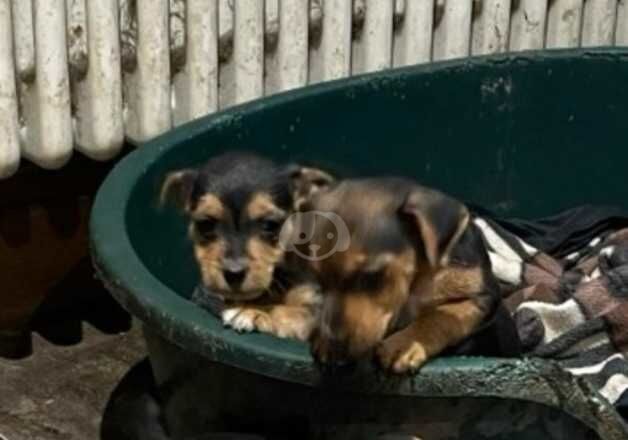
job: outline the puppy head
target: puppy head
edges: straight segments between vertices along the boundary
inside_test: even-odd
[[[331,181],[331,177],[323,172],[296,166],[279,166],[267,160],[254,155],[241,153],[228,153],[212,159],[201,168],[175,171],[167,175],[162,186],[161,196],[162,202],[171,201],[189,218],[189,234],[194,246],[194,255],[199,266],[203,282],[207,288],[231,300],[245,301],[254,299],[264,294],[271,285],[276,267],[284,261],[285,248],[280,241],[280,232],[285,221],[294,210],[296,204]]]
[[[325,297],[318,331],[313,342],[314,355],[323,362],[342,362],[364,356],[386,336],[408,299],[413,285],[419,277],[429,275],[447,263],[450,254],[468,221],[468,214],[464,206],[440,193],[401,179],[368,179],[343,182],[335,188],[314,197],[309,205],[317,211],[334,213],[342,219],[350,234],[350,243],[345,251],[336,252],[327,258],[310,262],[312,269],[318,274]],[[307,248],[324,249],[333,226],[330,222],[318,222],[314,225],[310,243],[301,247],[304,253]]]

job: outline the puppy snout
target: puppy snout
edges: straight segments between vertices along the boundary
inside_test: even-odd
[[[245,277],[246,273],[243,269],[238,271],[225,271],[224,274],[225,279],[228,284],[233,287],[236,287],[241,285]]]
[[[226,259],[223,264],[223,274],[226,282],[232,287],[239,287],[244,280],[248,266],[248,262],[244,259]]]

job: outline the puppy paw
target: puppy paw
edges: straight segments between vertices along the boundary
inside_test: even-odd
[[[256,331],[267,333],[274,333],[274,328],[272,320],[269,314],[262,310],[251,308],[236,307],[227,309],[222,312],[222,320],[224,325],[242,333]]]
[[[397,374],[410,373],[416,372],[427,360],[427,354],[423,345],[401,333],[397,333],[384,340],[378,348],[376,354],[382,367]]]
[[[278,337],[283,338],[298,339],[296,340],[307,341],[309,333],[309,329],[306,328],[300,325],[280,324],[276,325],[276,329],[274,333]]]
[[[273,334],[281,338],[289,338],[304,341],[308,340],[314,326],[314,320],[312,315],[306,310],[299,307],[277,306],[271,311],[271,315],[273,322],[274,329]]]

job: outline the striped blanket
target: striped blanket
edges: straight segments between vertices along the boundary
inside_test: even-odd
[[[556,360],[567,370],[590,381],[600,394],[619,409],[624,408],[628,403],[628,360],[625,355],[628,351],[628,228],[596,231],[596,236],[572,248],[568,255],[553,256],[538,249],[493,221],[483,217],[476,217],[474,221],[483,233],[495,274],[502,286],[505,304],[514,320],[526,355]]]

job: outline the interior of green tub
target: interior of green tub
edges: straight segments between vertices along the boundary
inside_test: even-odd
[[[177,294],[188,298],[199,279],[186,233],[184,219],[172,209],[160,211],[155,208],[159,185],[166,172],[198,164],[227,149],[251,149],[282,162],[307,161],[330,167],[342,175],[405,175],[506,216],[535,217],[548,215],[579,204],[616,204],[628,206],[628,186],[625,181],[628,152],[628,63],[618,56],[556,54],[548,56],[529,56],[451,64],[444,67],[416,68],[299,92],[195,123],[208,128],[189,138],[180,134],[190,127],[183,127],[146,147],[162,150],[155,162],[144,164],[127,205],[126,226],[136,254],[152,274]]]

